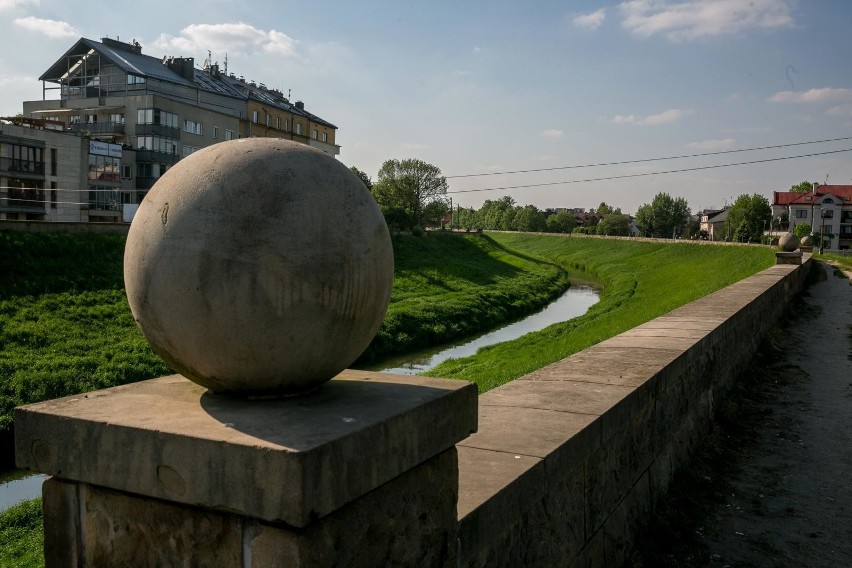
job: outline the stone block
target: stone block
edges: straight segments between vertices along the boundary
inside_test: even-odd
[[[176,375],[22,407],[15,410],[17,459],[20,466],[73,480],[185,504],[234,513],[301,528],[367,493],[452,446],[476,430],[477,387],[467,382],[354,371],[345,371],[313,393],[295,399],[249,400],[211,395],[204,388]]]
[[[641,477],[628,493],[625,498],[607,519],[604,528],[606,566],[625,566],[629,553],[640,532],[642,526],[649,517],[651,511],[650,504],[650,494],[648,474]]]
[[[44,550],[46,567],[60,567],[75,566],[81,564],[82,553],[78,537],[80,530],[78,488],[77,484],[63,481],[55,477],[50,477],[43,482],[42,489],[42,503],[44,534]]]

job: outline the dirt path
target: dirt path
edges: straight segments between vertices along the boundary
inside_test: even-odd
[[[771,337],[742,380],[731,402],[720,413],[720,425],[707,452],[698,458],[694,466],[679,476],[641,548],[632,556],[632,566],[646,568],[659,566],[760,567],[852,567],[852,289],[848,277],[820,264],[814,281],[781,329]]]

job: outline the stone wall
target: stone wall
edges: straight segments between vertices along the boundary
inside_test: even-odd
[[[715,406],[728,394],[736,376],[746,368],[762,339],[803,287],[811,263],[809,256],[802,266],[778,265],[631,330],[479,396],[479,431],[459,444],[459,560],[461,566],[622,566],[635,538],[679,467],[683,466],[711,430]]]

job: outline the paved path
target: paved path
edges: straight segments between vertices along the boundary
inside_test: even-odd
[[[741,386],[728,408],[721,412],[723,422],[715,449],[701,458],[675,485],[670,499],[646,546],[634,556],[634,566],[786,567],[852,567],[852,287],[847,275],[836,276],[833,268],[820,264],[821,279],[811,285],[772,345],[790,345],[785,351],[776,350],[761,359],[741,381]]]

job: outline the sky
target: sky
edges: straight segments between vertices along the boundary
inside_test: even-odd
[[[81,37],[137,40],[146,55],[194,57],[199,67],[210,52],[213,63],[228,61],[228,71],[288,92],[311,112],[338,126],[339,161],[365,171],[374,181],[384,160],[415,158],[437,165],[448,179],[453,204],[479,208],[486,199],[510,196],[520,205],[593,208],[603,201],[630,214],[660,191],[686,199],[693,211],[731,204],[740,194],[772,195],[804,180],[852,185],[852,150],[852,139],[804,145],[799,143],[852,137],[852,1],[839,0],[633,0],[621,2],[468,0],[325,2],[207,0],[132,4],[95,0],[0,0],[0,117],[22,112],[22,101],[43,98],[39,76]],[[729,153],[674,159],[659,159],[712,152]],[[772,159],[749,165],[710,167]],[[823,155],[780,160],[806,154]]]

